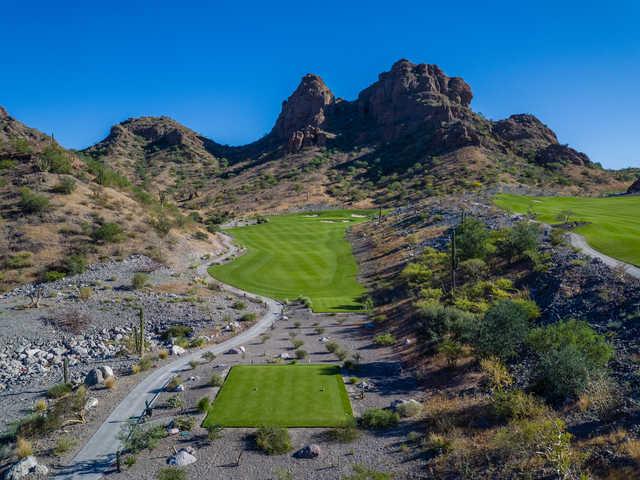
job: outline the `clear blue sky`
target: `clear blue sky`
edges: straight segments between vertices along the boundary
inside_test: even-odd
[[[0,103],[15,117],[46,132],[52,132],[65,147],[83,148],[103,138],[112,124],[131,116],[167,114],[216,141],[233,144],[251,142],[269,131],[284,100],[307,71],[321,75],[336,95],[351,100],[400,57],[440,65],[448,75],[465,77],[474,92],[473,108],[494,119],[521,112],[534,113],[557,132],[561,141],[585,152],[608,167],[640,166],[640,1],[548,1],[524,2],[502,1],[321,1],[317,2],[233,1],[81,1],[3,0],[0,16]]]

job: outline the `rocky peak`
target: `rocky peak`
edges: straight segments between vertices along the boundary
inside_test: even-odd
[[[510,142],[516,151],[520,154],[527,155],[548,147],[548,146],[558,144],[558,139],[553,131],[536,117],[530,114],[515,114],[506,119],[498,121],[493,124],[493,129],[494,133],[504,140]]]
[[[467,118],[470,113],[469,106],[473,96],[469,85],[461,78],[447,76],[437,65],[415,64],[403,58],[395,63],[389,72],[380,73],[378,81],[361,92],[357,101],[358,111],[365,121],[378,126],[384,141],[392,140],[423,127],[438,128],[444,122],[450,122]]]
[[[9,116],[6,110],[1,106],[0,107],[0,120],[3,120],[9,118]]]
[[[306,74],[294,92],[282,105],[282,109],[272,132],[279,140],[289,141],[296,132],[303,131],[308,127],[320,128],[324,124],[326,117],[325,109],[335,101],[334,95],[319,76],[312,74]]]

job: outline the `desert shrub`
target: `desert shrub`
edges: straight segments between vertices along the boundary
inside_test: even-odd
[[[160,440],[167,436],[166,428],[162,425],[158,425],[146,427],[134,424],[129,424],[124,426],[120,434],[120,439],[124,448],[128,453],[135,454],[146,449],[150,451],[156,448]]]
[[[334,353],[338,350],[340,349],[340,345],[337,342],[333,341],[329,341],[331,342],[327,342],[325,345],[326,350],[330,353]]]
[[[600,419],[607,419],[617,413],[623,397],[617,384],[606,373],[592,377],[589,382],[579,397],[578,406],[583,411],[590,412]]]
[[[247,306],[246,302],[238,300],[239,301],[235,301],[231,306],[231,308],[238,310],[243,310],[247,308]]]
[[[242,322],[250,322],[255,321],[257,317],[256,313],[250,312],[248,312],[240,316],[238,320]]]
[[[385,334],[380,334],[375,336],[374,339],[374,343],[379,346],[390,346],[396,343],[396,339],[394,335],[390,333],[383,333]]]
[[[175,376],[171,378],[171,380],[167,383],[166,388],[167,391],[175,391],[177,387],[183,384],[183,380],[182,379],[179,375],[175,375]]]
[[[74,448],[76,444],[76,440],[69,436],[63,436],[58,438],[53,449],[53,454],[59,457],[64,455],[70,451]]]
[[[544,403],[532,395],[526,393],[521,390],[497,390],[493,395],[491,404],[493,413],[496,417],[505,420],[518,420],[530,418],[536,418],[541,416],[548,412],[548,410]]]
[[[53,173],[63,174],[67,174],[71,173],[72,168],[70,160],[67,154],[59,147],[53,144],[47,146],[40,155],[36,157],[35,164],[40,171],[49,171]]]
[[[84,272],[86,268],[87,261],[85,256],[81,254],[73,254],[66,257],[63,263],[63,267],[67,274],[72,275],[79,274]]]
[[[132,283],[132,288],[137,290],[145,287],[149,279],[149,275],[145,273],[141,272],[137,272],[133,274]]]
[[[16,444],[16,456],[20,459],[22,459],[32,455],[33,453],[33,447],[29,441],[22,437],[17,437]]]
[[[206,413],[211,405],[211,400],[207,397],[203,397],[198,401],[197,406],[198,411],[202,413]]]
[[[128,455],[124,458],[123,462],[124,464],[127,468],[131,468],[137,461],[137,457],[134,455]]]
[[[571,449],[571,434],[567,432],[565,424],[562,420],[546,417],[535,418],[515,421],[500,429],[496,434],[493,441],[493,446],[500,455],[505,463],[520,464],[528,464],[533,456],[537,457],[556,473],[557,478],[567,478],[572,469],[574,455]]]
[[[39,412],[41,413],[46,411],[47,409],[47,404],[46,400],[42,399],[40,399],[35,402],[34,406],[34,410],[35,412]]]
[[[191,431],[195,426],[195,420],[191,417],[181,416],[175,418],[172,422],[173,427],[177,428],[181,431]]]
[[[62,397],[72,392],[72,385],[69,383],[60,383],[49,388],[47,392],[47,396],[52,399],[57,399]]]
[[[312,308],[312,302],[310,298],[306,296],[301,296],[297,298],[297,301],[301,303],[304,307],[308,308]]]
[[[122,241],[124,237],[124,230],[119,224],[115,223],[106,222],[101,225],[93,231],[92,235],[93,239],[97,241],[101,241],[107,243],[116,243]]]
[[[491,390],[496,390],[505,388],[513,384],[513,379],[504,363],[496,357],[482,358],[480,364],[481,370],[486,378],[486,382]]]
[[[173,338],[178,338],[190,336],[193,332],[193,328],[185,325],[176,324],[178,325],[172,325],[165,330],[161,335],[161,340],[167,341]]]
[[[453,443],[452,439],[445,435],[432,432],[430,432],[426,439],[424,445],[427,451],[429,451],[439,455],[447,453],[453,449]]]
[[[345,427],[340,427],[329,430],[326,433],[326,437],[331,441],[342,443],[348,443],[352,442],[356,440],[361,436],[361,432],[356,428],[355,422],[351,422],[344,426]]]
[[[64,177],[52,188],[53,192],[61,194],[66,194],[66,195],[70,194],[74,192],[76,188],[76,181],[71,177]]]
[[[263,426],[258,429],[255,434],[255,441],[258,448],[269,455],[283,454],[289,452],[292,448],[291,438],[287,429],[281,427]]]
[[[295,352],[295,354],[296,358],[300,360],[305,359],[308,357],[308,352],[302,349],[297,349]]]
[[[538,245],[539,226],[534,223],[523,221],[513,226],[512,228],[504,229],[496,242],[497,250],[497,254],[511,262],[522,258],[526,251],[536,250]]]
[[[214,387],[219,387],[223,385],[224,381],[223,377],[219,374],[215,373],[213,373],[209,381],[209,386]]]
[[[207,428],[207,437],[210,442],[222,438],[223,427],[220,425],[215,424],[213,425],[209,425],[205,428]]]
[[[417,314],[418,318],[416,329],[426,351],[432,351],[443,339],[446,335],[450,334],[456,339],[464,343],[468,341],[476,336],[477,323],[475,315],[461,310],[455,307],[447,307],[439,303],[427,301],[427,302],[417,302]]]
[[[185,404],[184,398],[181,394],[177,394],[168,398],[166,402],[168,407],[174,409],[180,409],[184,408]]]
[[[187,475],[186,471],[177,467],[164,467],[159,470],[157,476],[157,480],[187,480]]]
[[[536,368],[536,388],[549,398],[557,399],[580,394],[587,386],[591,378],[596,377],[602,373],[613,354],[613,350],[604,337],[596,332],[585,322],[573,320],[559,322],[550,326],[536,328],[530,334],[527,340],[530,347],[539,356]]]
[[[343,349],[340,349],[335,352],[334,353],[339,360],[342,361],[343,361],[349,356],[349,352]]]
[[[158,353],[158,358],[162,360],[163,360],[168,358],[169,354],[168,350],[164,349],[160,349]]]
[[[110,390],[114,389],[116,385],[116,378],[112,376],[107,378],[105,378],[103,383],[105,387],[106,388]]]
[[[49,201],[47,197],[39,194],[24,186],[20,191],[20,195],[19,206],[23,213],[29,214],[40,213],[48,209],[49,205]]]
[[[79,290],[79,298],[83,300],[86,300],[90,298],[93,293],[93,290],[89,287],[81,287]]]
[[[530,328],[529,321],[529,311],[520,303],[509,300],[504,300],[497,303],[488,310],[480,326],[475,345],[480,354],[484,356],[495,356],[502,359],[511,359],[517,354],[524,343]]]
[[[315,333],[321,335],[319,334],[323,334],[325,332],[325,328],[323,327],[315,327],[314,330]]]
[[[294,349],[297,349],[303,346],[305,342],[303,340],[297,339],[293,339],[291,342],[292,345]]]
[[[188,345],[189,348],[199,348],[205,345],[207,340],[203,337],[199,336],[191,340]]]
[[[456,238],[457,256],[459,260],[478,259],[484,259],[487,255],[489,251],[489,231],[483,221],[467,217],[456,227]]]
[[[196,368],[199,364],[200,363],[194,360],[190,360],[192,361],[189,361],[189,365],[192,370]]]
[[[31,267],[33,265],[32,260],[32,253],[27,251],[21,251],[9,256],[5,263],[6,267],[10,269],[19,269]]]
[[[399,415],[391,410],[372,408],[366,410],[362,415],[360,419],[360,423],[364,428],[376,430],[387,429],[395,427],[399,421]]]
[[[202,354],[201,358],[210,363],[214,361],[216,359],[216,355],[212,352],[208,351]]]
[[[77,334],[84,333],[90,324],[92,319],[88,315],[81,311],[76,309],[67,310],[56,312],[50,317],[46,321],[61,330],[68,333]]]
[[[413,417],[417,415],[422,411],[422,407],[420,403],[416,402],[405,402],[400,404],[396,407],[396,411],[401,418]]]
[[[43,282],[54,282],[62,279],[66,276],[65,272],[54,270],[47,270],[42,274],[41,278]]]
[[[489,273],[489,268],[484,260],[477,258],[469,258],[469,259],[462,261],[458,264],[458,274],[461,278],[461,280],[468,282],[476,282],[485,279]]]
[[[147,356],[145,356],[140,359],[137,364],[140,369],[140,371],[144,371],[148,370],[153,367],[153,361],[151,357]]]
[[[463,345],[456,341],[450,338],[446,338],[441,341],[437,348],[438,353],[439,353],[445,357],[447,361],[447,365],[451,368],[455,368],[457,362],[464,354],[464,349]]]

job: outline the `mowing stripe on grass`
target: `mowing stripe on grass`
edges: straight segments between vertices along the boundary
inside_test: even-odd
[[[314,217],[307,214],[297,214],[268,217],[269,223],[231,229],[227,230],[239,243],[246,247],[246,253],[230,263],[210,267],[209,272],[214,278],[236,287],[280,300],[293,300],[302,295],[311,299],[313,310],[317,312],[342,312],[362,309],[361,298],[366,292],[357,280],[357,267],[350,243],[344,238],[348,226],[368,220],[359,216],[370,212],[337,210],[316,213]]]
[[[263,425],[289,427],[339,427],[353,421],[353,414],[349,398],[341,376],[339,366],[322,364],[292,364],[288,365],[239,365],[232,368],[211,407],[203,423],[204,427],[219,425],[223,427],[258,427]]]

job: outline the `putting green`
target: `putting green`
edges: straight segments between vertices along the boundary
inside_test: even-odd
[[[216,279],[244,290],[264,295],[280,300],[293,300],[301,296],[308,297],[315,312],[342,312],[362,309],[361,298],[365,291],[357,280],[357,267],[351,246],[345,238],[346,229],[350,226],[366,220],[371,212],[334,210],[314,213],[269,216],[267,223],[226,230],[240,243],[247,248],[246,253],[230,263],[209,267],[209,273]]]
[[[338,366],[313,364],[293,364],[291,365],[240,365],[232,368],[211,407],[203,423],[204,428],[214,425],[226,427],[253,427],[264,426],[301,427],[335,427],[342,426],[353,420],[351,405]]]
[[[578,227],[575,231],[584,236],[591,247],[605,254],[634,265],[640,265],[640,196],[622,196],[601,198],[579,197],[533,197],[518,195],[498,194],[494,200],[495,204],[507,210],[519,213],[533,212],[539,220],[549,224],[560,223],[559,215],[569,214],[569,221],[586,222],[589,224]]]

